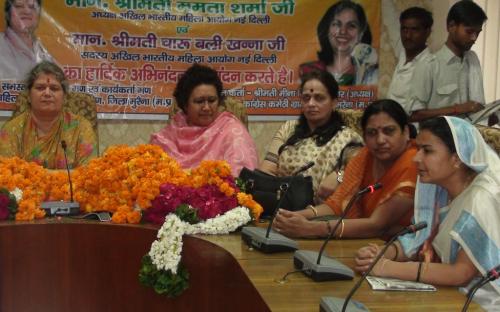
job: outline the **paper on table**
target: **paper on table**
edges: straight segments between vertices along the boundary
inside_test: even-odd
[[[417,282],[398,280],[400,279],[385,278],[369,276],[366,278],[373,290],[383,290],[406,291],[436,291],[436,289],[433,285]]]

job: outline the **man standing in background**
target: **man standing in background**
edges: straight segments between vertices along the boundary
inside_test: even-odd
[[[401,51],[398,63],[394,71],[387,95],[387,97],[396,101],[404,108],[407,114],[411,115],[411,91],[414,71],[416,67],[420,67],[422,63],[427,63],[433,58],[427,45],[427,41],[430,34],[433,23],[432,13],[420,7],[411,7],[402,12],[399,19],[400,23],[400,37],[404,50]]]
[[[461,0],[452,6],[447,17],[448,38],[442,48],[435,53],[432,60],[416,68],[413,76],[412,87],[411,121],[419,121],[438,116],[449,115],[470,118],[471,114],[481,110],[485,101],[481,68],[477,55],[470,50],[477,39],[484,23],[487,19],[485,12],[476,3],[466,0]]]

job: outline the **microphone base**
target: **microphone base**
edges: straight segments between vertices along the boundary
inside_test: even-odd
[[[45,210],[47,216],[53,216],[58,215],[69,216],[78,215],[80,212],[80,206],[78,202],[51,201],[47,201],[49,202],[42,202],[41,204],[41,208]]]
[[[318,252],[303,250],[297,250],[294,254],[294,264],[295,268],[302,270],[304,274],[308,276],[312,279],[317,282],[335,280],[352,280],[354,276],[354,272],[347,266],[337,260],[328,257],[323,254],[320,260],[320,264],[317,264]]]
[[[271,230],[268,237],[266,237],[267,228],[255,227],[243,227],[241,234],[242,235],[242,239],[248,246],[263,252],[265,253],[288,252],[294,251],[298,249],[298,243],[293,240]]]
[[[320,303],[320,312],[341,312],[346,298],[326,297],[322,297]],[[347,306],[345,311],[352,312],[359,312],[370,311],[366,306],[359,302],[354,300],[350,300]]]

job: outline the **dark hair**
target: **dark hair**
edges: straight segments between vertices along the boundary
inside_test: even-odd
[[[447,147],[450,153],[456,153],[456,148],[454,142],[452,133],[448,123],[444,117],[438,117],[434,118],[428,119],[419,123],[420,131],[424,130],[428,130],[434,135],[438,137]]]
[[[339,88],[338,84],[334,77],[329,72],[320,70],[314,70],[301,76],[300,91],[302,94],[305,83],[311,80],[318,80],[324,85],[328,92],[330,96],[334,99],[338,98],[338,94]]]
[[[462,0],[455,3],[450,9],[448,13],[447,20],[447,26],[452,22],[458,25],[458,24],[462,24],[466,26],[478,26],[483,24],[487,20],[487,16],[481,7],[472,1],[468,0]]]
[[[56,64],[52,62],[48,61],[42,61],[33,67],[27,75],[25,80],[25,84],[28,90],[32,88],[35,81],[41,74],[50,74],[55,76],[56,80],[60,83],[65,94],[69,91],[69,83],[62,69]]]
[[[400,23],[404,20],[406,20],[412,18],[419,20],[422,24],[423,27],[427,29],[432,27],[433,23],[433,19],[432,14],[431,12],[421,7],[410,7],[402,12],[399,19]]]
[[[4,15],[7,26],[8,27],[12,26],[11,25],[10,15],[12,7],[12,4],[16,1],[14,0],[5,0],[4,11]],[[39,8],[41,8],[42,3],[42,0],[36,0],[36,1],[38,4]]]
[[[364,133],[369,118],[373,115],[383,112],[387,114],[398,124],[402,131],[405,129],[405,126],[408,126],[408,116],[405,111],[399,103],[393,100],[389,99],[381,99],[373,102],[368,106],[366,108],[362,116],[361,121],[361,125]]]
[[[187,69],[185,73],[180,78],[175,88],[173,95],[177,103],[177,106],[185,112],[189,98],[193,90],[198,86],[204,84],[209,85],[213,85],[216,89],[219,100],[219,105],[223,103],[224,97],[222,93],[223,91],[223,87],[222,82],[215,70],[207,66],[195,64]]]
[[[372,39],[370,30],[364,10],[360,4],[347,0],[341,0],[329,8],[323,16],[317,27],[317,34],[321,49],[321,50],[317,52],[318,59],[326,64],[330,64],[332,61],[334,56],[334,52],[329,40],[329,30],[331,22],[335,16],[344,10],[349,9],[353,10],[356,14],[361,28],[362,36],[360,42],[368,44],[371,44]]]
[[[299,117],[299,121],[295,128],[293,133],[279,149],[278,154],[282,152],[286,146],[293,145],[302,140],[311,137],[315,137],[316,146],[322,146],[329,142],[344,125],[342,118],[339,113],[333,110],[329,120],[325,125],[318,127],[312,132],[308,125],[307,120],[304,114]],[[321,82],[327,90],[330,96],[335,100],[338,96],[338,85],[332,75],[325,71],[312,71],[302,76],[301,81],[300,90],[302,93],[305,83],[315,79]]]

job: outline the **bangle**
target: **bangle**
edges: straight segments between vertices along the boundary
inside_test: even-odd
[[[327,236],[330,235],[330,234],[332,230],[332,228],[330,222],[327,220],[325,220],[327,228],[328,234],[327,232]]]
[[[418,267],[417,275],[416,280],[416,282],[420,282],[421,273],[422,265],[422,263],[424,262],[420,261]]]
[[[344,220],[342,220],[341,223],[341,228],[340,233],[337,237],[337,239],[341,239],[342,238],[345,226]]]
[[[396,244],[393,242],[392,245],[395,249],[395,255],[392,259],[392,261],[396,261],[397,260],[399,251]]]
[[[313,211],[314,217],[317,217],[318,215],[317,209],[312,205],[309,205],[305,208],[311,209]]]

